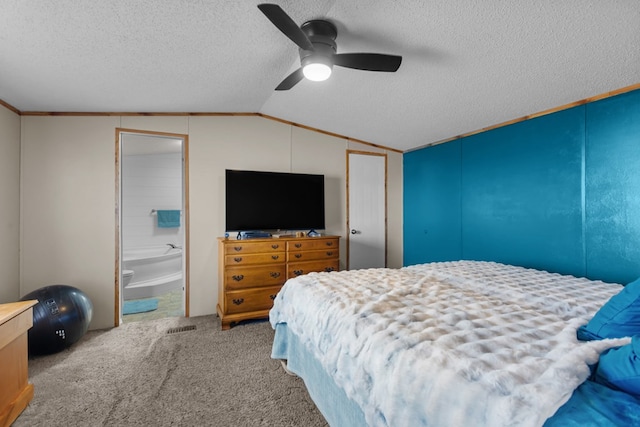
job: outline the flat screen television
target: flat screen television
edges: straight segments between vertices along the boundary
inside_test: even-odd
[[[235,170],[227,170],[225,178],[226,204],[226,231],[308,230],[325,229],[325,219],[324,175],[293,173]]]

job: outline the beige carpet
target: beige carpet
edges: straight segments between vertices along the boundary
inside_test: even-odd
[[[29,359],[29,377],[35,388],[35,395],[30,405],[15,422],[13,426],[206,426],[236,427],[241,426],[327,426],[326,422],[309,397],[302,381],[285,373],[278,362],[269,358],[273,332],[268,322],[255,322],[237,326],[228,331],[221,331],[219,321],[214,315],[192,318],[173,318],[131,323],[106,331],[90,331],[77,343],[69,349],[57,354]],[[171,329],[195,324],[196,330],[168,333]]]

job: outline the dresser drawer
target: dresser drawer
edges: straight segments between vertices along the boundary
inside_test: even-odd
[[[309,261],[316,260],[338,258],[339,254],[338,249],[333,249],[329,249],[321,250],[297,251],[292,251],[287,253],[287,262]]]
[[[230,267],[225,269],[224,275],[225,279],[225,288],[229,290],[237,290],[246,288],[278,285],[282,285],[286,279],[286,269],[285,264],[276,264],[269,266],[262,266],[234,268]]]
[[[268,242],[255,242],[239,240],[238,242],[232,243],[227,242],[225,245],[225,255],[229,255],[251,253],[285,252],[286,246],[285,242],[270,241]]]
[[[245,240],[230,240],[226,238],[218,238],[218,301],[216,312],[220,318],[222,330],[229,329],[233,323],[251,319],[266,318],[273,305],[273,300],[287,279],[308,273],[339,270],[340,259],[339,236],[326,235],[321,237],[297,237],[265,238]]]
[[[292,263],[287,263],[287,279],[295,277],[313,272],[324,272],[337,271],[339,268],[339,259],[328,259],[326,260],[312,261],[308,262]]]
[[[284,263],[286,260],[285,252],[262,253],[235,254],[229,255],[225,255],[225,265],[228,266],[262,264],[269,264]]]
[[[273,305],[273,301],[281,288],[281,286],[273,286],[275,287],[262,288],[240,291],[230,291],[225,293],[225,299],[226,313],[230,314],[256,311],[261,310],[269,310]]]
[[[297,251],[318,250],[331,248],[335,248],[337,251],[339,246],[338,242],[338,238],[332,238],[328,239],[320,238],[308,238],[306,239],[287,242],[287,251]]]

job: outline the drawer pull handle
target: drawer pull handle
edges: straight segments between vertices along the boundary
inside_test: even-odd
[[[302,247],[302,243],[296,243],[293,245],[297,248],[301,248]]]
[[[297,258],[301,258],[302,256],[303,255],[298,253],[294,255],[296,259]]]
[[[271,272],[270,275],[272,278],[276,278],[280,277],[280,273],[278,272]]]
[[[279,257],[279,255],[272,255],[272,259],[275,260],[277,260]]]
[[[233,299],[233,303],[236,305],[241,305],[244,301],[244,299],[243,298],[239,298],[237,299]]]
[[[280,246],[278,244],[275,244],[271,245],[272,249],[276,249]]]
[[[333,254],[333,252],[331,251],[327,251],[326,254],[328,256],[332,256]]]
[[[295,270],[293,271],[296,276],[298,276],[303,274],[303,270]]]
[[[239,281],[243,280],[244,276],[242,275],[234,275],[232,276],[233,280],[240,282]]]
[[[330,272],[334,271],[334,268],[332,267],[327,267],[323,270],[326,272]]]
[[[333,244],[333,242],[331,241],[327,241],[326,244],[328,246],[332,246]]]
[[[235,246],[234,249],[237,253],[238,252],[242,250],[242,247]]]
[[[238,263],[241,262],[243,258],[241,257],[234,257],[234,261]]]
[[[273,300],[276,298],[276,294],[272,294],[271,296],[270,294],[270,299]]]

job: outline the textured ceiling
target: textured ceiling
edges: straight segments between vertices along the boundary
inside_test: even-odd
[[[328,18],[338,26],[338,52],[377,52],[403,55],[403,62],[397,73],[375,73],[335,67],[331,79],[321,83],[303,81],[288,92],[273,91],[280,81],[299,66],[297,47],[268,21],[257,7],[258,1],[186,0],[30,0],[3,0],[0,9],[0,99],[21,111],[80,112],[243,112],[260,113],[376,144],[406,150],[639,83],[640,79],[640,0],[553,0],[531,1],[495,0],[432,0],[366,1],[362,0],[276,1],[299,24],[309,19]]]

